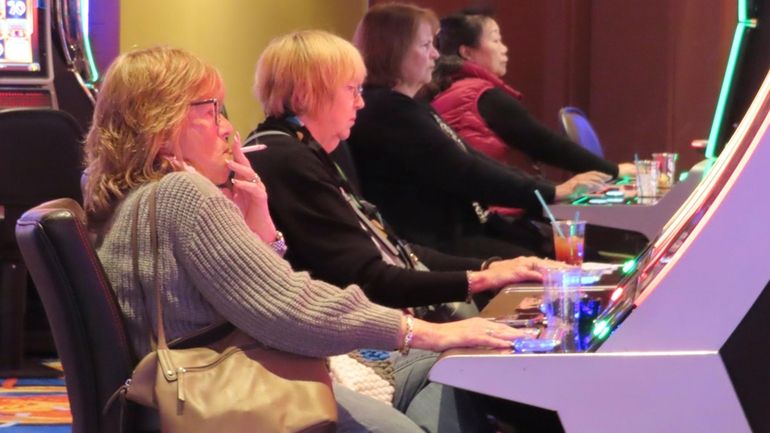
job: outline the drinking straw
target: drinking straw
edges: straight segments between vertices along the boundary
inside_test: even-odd
[[[639,158],[638,153],[634,153],[634,162],[637,163],[639,162]]]
[[[576,223],[571,226],[574,232],[570,233],[571,236],[575,234],[578,221],[579,221],[580,215],[580,211],[578,210],[576,210],[574,218],[574,223]]]
[[[556,229],[558,234],[560,238],[566,238],[558,224],[556,224],[556,220],[554,216],[538,189],[535,189],[535,194],[542,206],[551,222],[554,223],[553,225]]]

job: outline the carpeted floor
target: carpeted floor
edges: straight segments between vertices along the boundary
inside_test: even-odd
[[[48,378],[39,379],[31,378],[0,378],[0,433],[69,433],[71,429],[70,425],[72,421],[70,410],[63,378],[52,379]]]

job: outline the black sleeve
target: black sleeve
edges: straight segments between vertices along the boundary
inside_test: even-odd
[[[366,133],[373,140],[360,140],[362,145],[377,146],[377,154],[385,160],[384,164],[394,167],[408,165],[409,172],[419,183],[443,192],[464,198],[469,202],[478,201],[485,204],[532,209],[541,209],[533,190],[539,189],[546,200],[553,201],[556,187],[550,182],[538,179],[514,168],[502,164],[472,149],[462,150],[435,121],[431,107],[411,101],[400,105],[382,106],[378,113],[373,113],[374,119],[361,126],[370,129]]]
[[[446,254],[431,248],[410,243],[410,247],[420,260],[424,264],[433,271],[473,270],[479,270],[483,262],[482,260],[474,258],[457,256]]]
[[[339,191],[336,180],[328,171],[324,163],[309,149],[298,143],[287,153],[285,143],[277,143],[263,151],[251,153],[249,157],[253,166],[267,187],[271,214],[279,230],[283,232],[288,247],[287,258],[297,269],[309,271],[314,277],[339,286],[358,283],[372,301],[386,306],[399,308],[432,304],[466,299],[467,287],[465,268],[445,266],[446,272],[424,272],[405,269],[387,264],[366,231],[363,230],[355,214]],[[455,264],[468,264],[466,259],[458,259]],[[433,257],[426,257],[428,262],[433,262]]]
[[[519,101],[500,89],[495,88],[484,92],[479,99],[478,104],[479,112],[489,127],[508,145],[518,149],[535,159],[563,169],[577,173],[595,170],[617,177],[618,171],[618,165],[594,154],[568,139],[559,135],[541,124],[521,105]]]

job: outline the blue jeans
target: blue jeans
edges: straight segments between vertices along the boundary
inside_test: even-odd
[[[338,385],[334,387],[339,412],[338,433],[471,433],[492,431],[485,417],[486,410],[479,400],[470,393],[428,381],[428,373],[438,357],[435,353],[413,349],[408,356],[402,356],[395,351],[390,357],[394,361],[395,391],[392,407]]]

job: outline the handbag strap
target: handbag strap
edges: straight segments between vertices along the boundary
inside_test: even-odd
[[[163,309],[162,304],[162,285],[159,275],[159,246],[157,226],[157,207],[156,203],[158,183],[156,182],[151,188],[148,198],[148,214],[153,265],[153,281],[154,293],[157,315],[157,345],[151,331],[149,336],[153,350],[173,348],[179,349],[206,346],[223,338],[232,332],[235,328],[229,321],[224,321],[208,325],[188,335],[167,341],[165,333]],[[139,203],[133,208],[131,234],[131,242],[133,270],[137,283],[141,286],[138,263],[138,229]],[[146,312],[148,311],[144,290],[140,289],[143,304]]]
[[[138,223],[141,200],[137,199],[132,211],[131,233],[130,246],[132,254],[132,268],[133,276],[138,286],[142,305],[145,315],[149,320],[150,315],[143,285],[142,285],[139,272],[138,245]],[[156,350],[156,341],[152,330],[148,326],[147,337],[151,350]]]
[[[157,330],[157,349],[167,349],[168,345],[166,339],[164,327],[164,320],[161,297],[162,286],[159,275],[159,255],[157,225],[157,207],[156,203],[158,183],[156,181],[150,188],[148,199],[148,219],[150,231],[150,238],[152,254],[153,288],[156,308]],[[146,311],[148,310],[146,301],[139,277],[138,225],[140,203],[138,201],[132,213],[131,241],[133,273],[139,285]],[[151,347],[155,342],[150,332]]]
[[[149,202],[149,213],[148,217],[149,221],[151,237],[151,245],[153,260],[153,283],[155,294],[158,346],[159,349],[167,349],[168,347],[165,335],[163,310],[161,296],[162,286],[159,274],[159,248],[157,228],[157,208],[156,204],[157,192],[157,183],[155,183],[150,191]]]

